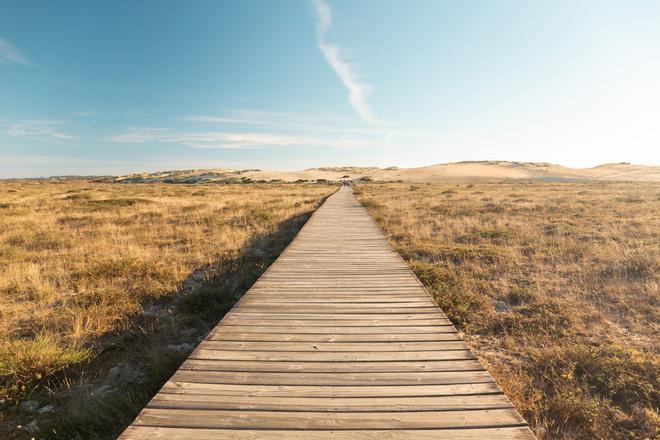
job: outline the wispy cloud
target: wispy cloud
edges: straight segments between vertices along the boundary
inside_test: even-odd
[[[188,122],[210,123],[213,124],[246,124],[265,125],[264,121],[260,120],[256,120],[236,118],[220,116],[198,115],[188,116],[181,119]]]
[[[161,128],[139,127],[137,128],[132,128],[123,132],[123,133],[112,136],[109,140],[114,142],[127,143],[144,143],[154,141],[168,141],[166,134],[171,133],[169,130]]]
[[[349,102],[361,119],[367,123],[374,124],[378,122],[367,100],[368,96],[373,92],[373,87],[366,83],[360,81],[350,65],[341,58],[340,47],[326,42],[326,35],[332,24],[332,13],[330,8],[325,0],[313,0],[316,18],[317,42],[319,48],[326,60],[338,76],[349,92]]]
[[[26,120],[11,124],[6,131],[9,135],[16,137],[30,138],[46,142],[62,143],[75,140],[76,136],[60,131],[59,128],[65,122],[56,120]]]
[[[382,129],[378,127],[366,127],[362,124],[349,119],[336,116],[312,111],[308,113],[298,113],[263,111],[257,110],[236,109],[224,111],[221,115],[194,115],[181,118],[183,122],[222,127],[227,126],[242,126],[267,127],[282,130],[291,130],[309,133],[361,134],[382,134]]]
[[[268,147],[293,147],[297,146],[312,147],[361,148],[376,148],[383,144],[367,138],[347,137],[329,137],[309,136],[297,134],[287,134],[264,132],[242,132],[208,131],[201,132],[193,131],[178,131],[160,128],[145,127],[131,129],[110,138],[112,142],[127,143],[176,143],[195,148],[212,149],[250,149]]]
[[[0,38],[0,64],[17,64],[26,66],[32,63],[6,39]]]
[[[107,140],[122,143],[167,143],[178,144],[196,148],[215,149],[245,149],[275,147],[319,147],[349,149],[393,147],[394,137],[422,139],[429,135],[399,129],[390,125],[379,124],[375,126],[367,126],[352,119],[333,114],[311,111],[304,113],[278,112],[248,109],[227,109],[217,115],[193,115],[179,118],[180,128],[170,127],[133,127],[111,137]]]

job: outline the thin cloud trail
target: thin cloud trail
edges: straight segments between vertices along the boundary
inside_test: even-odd
[[[357,138],[337,136],[327,137],[295,134],[240,132],[205,132],[175,131],[164,128],[138,127],[110,137],[109,141],[121,143],[147,143],[151,142],[166,143],[176,143],[196,148],[211,149],[246,149],[268,147],[325,147],[332,146],[343,149],[360,148],[377,148],[381,144],[368,138]]]
[[[0,38],[0,64],[17,64],[27,66],[32,63],[12,45],[7,39]]]
[[[66,124],[62,121],[56,120],[26,120],[11,124],[7,129],[6,133],[14,137],[19,137],[36,139],[44,142],[63,143],[76,140],[78,138],[71,134],[59,131],[57,127]]]
[[[379,122],[375,116],[367,100],[368,96],[373,92],[373,86],[362,82],[357,78],[350,65],[342,60],[340,54],[340,49],[337,45],[329,44],[326,40],[326,35],[332,24],[332,13],[330,8],[325,0],[313,0],[316,18],[317,42],[319,48],[326,60],[338,76],[340,80],[348,90],[350,104],[362,120],[370,124],[375,124]]]
[[[363,123],[349,122],[345,119],[324,118],[316,114],[270,112],[247,110],[232,110],[223,115],[194,115],[181,118],[182,122],[197,124],[228,126],[236,125],[286,128],[291,130],[309,132],[326,132],[365,135],[375,135],[383,133],[380,127],[365,127]]]

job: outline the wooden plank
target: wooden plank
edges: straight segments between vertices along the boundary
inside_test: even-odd
[[[487,371],[441,372],[398,372],[394,373],[386,372],[343,372],[340,374],[328,373],[276,372],[251,372],[245,371],[235,372],[195,371],[179,370],[173,375],[172,380],[185,382],[239,384],[268,385],[349,385],[389,385],[450,384],[492,382],[492,378]]]
[[[289,295],[306,296],[320,298],[338,296],[368,296],[374,298],[381,295],[402,296],[407,296],[416,295],[420,298],[424,298],[420,292],[414,293],[412,284],[406,288],[401,286],[398,287],[390,285],[377,288],[364,288],[365,284],[369,284],[369,281],[362,281],[350,286],[346,286],[330,285],[326,286],[318,284],[313,284],[295,287],[289,284],[285,290],[263,286],[256,289],[250,294],[262,296],[265,298],[273,298],[282,295]]]
[[[255,341],[262,342],[271,341],[326,342],[385,342],[392,341],[409,342],[436,341],[449,340],[456,337],[454,332],[446,333],[394,334],[304,334],[278,333],[254,333],[219,331],[215,331],[207,337],[207,341]]]
[[[320,313],[301,313],[249,312],[238,309],[229,314],[224,322],[250,321],[273,320],[339,321],[351,321],[351,320],[372,322],[383,321],[411,322],[424,320],[441,322],[447,324],[449,322],[440,311],[410,314],[408,313],[372,313],[367,314],[337,313],[330,314]]]
[[[317,305],[321,304],[326,305],[339,305],[362,306],[369,305],[373,307],[396,307],[423,306],[430,303],[436,306],[429,298],[425,298],[420,295],[412,296],[407,296],[379,295],[377,298],[353,295],[326,297],[312,296],[304,296],[300,295],[292,296],[278,295],[272,298],[264,298],[263,296],[248,298],[241,302],[241,306],[245,306],[250,304],[263,305],[285,305],[292,309],[300,305]]]
[[[260,326],[269,326],[276,327],[280,326],[323,327],[333,326],[342,327],[362,327],[395,326],[399,327],[418,326],[434,326],[451,325],[448,319],[307,319],[309,320],[291,318],[271,319],[238,319],[232,316],[228,316],[223,321],[223,325],[236,325],[247,326],[251,325]]]
[[[161,393],[179,393],[189,395],[203,394],[208,395],[235,396],[295,397],[330,397],[334,398],[349,397],[424,397],[460,395],[491,394],[500,394],[501,391],[494,382],[458,384],[424,385],[397,386],[367,385],[356,387],[308,385],[285,386],[277,385],[219,384],[181,382],[170,380],[161,389]]]
[[[215,350],[236,351],[240,350],[251,351],[284,351],[307,352],[363,352],[368,351],[375,352],[379,351],[394,352],[407,352],[453,350],[459,350],[466,349],[464,342],[459,340],[455,334],[447,334],[451,339],[442,341],[400,342],[332,342],[328,343],[320,342],[263,342],[241,341],[220,341],[206,340],[199,345],[200,349],[209,350]]]
[[[158,393],[147,406],[151,408],[172,409],[207,409],[230,410],[259,411],[309,411],[332,412],[369,412],[436,411],[448,411],[486,409],[502,409],[511,407],[508,399],[502,394],[491,394],[460,396],[410,397],[376,397],[329,398],[292,397],[238,396],[195,395]]]
[[[155,439],[187,440],[193,438],[197,440],[302,440],[310,439],[323,440],[351,439],[356,440],[378,440],[382,439],[399,440],[483,440],[488,439],[511,440],[528,440],[533,438],[528,428],[522,427],[468,429],[383,430],[359,430],[322,431],[276,430],[194,429],[144,426],[130,426],[120,439],[150,440]]]
[[[375,311],[375,308],[380,312],[388,314],[424,314],[434,310],[437,306],[429,306],[403,307],[388,305],[379,307],[375,307],[369,304],[367,306],[361,305],[357,306],[349,304],[341,304],[334,306],[323,306],[320,313],[324,315],[349,314],[363,314]],[[309,314],[319,311],[319,305],[302,305],[293,306],[289,303],[282,306],[274,306],[270,305],[254,306],[245,304],[240,307],[236,308],[235,312],[255,313],[266,314],[282,314],[286,311],[290,314],[292,309],[296,311],[296,314]]]
[[[328,361],[324,362],[264,361],[197,359],[192,358],[184,362],[180,368],[182,370],[207,371],[288,372],[294,371],[305,372],[316,372],[337,373],[357,371],[368,372],[400,372],[423,371],[482,371],[483,367],[477,360],[466,360],[420,361],[346,362]]]
[[[303,327],[299,325],[295,326],[288,325],[276,326],[242,325],[229,325],[221,322],[211,334],[219,332],[238,333],[236,332],[249,333],[277,333],[300,334],[398,334],[439,333],[452,332],[456,332],[455,328],[450,324],[437,325],[417,326],[412,325],[408,326],[373,326],[365,328],[364,326],[334,326],[332,325]]]
[[[327,362],[334,361],[339,362],[376,361],[416,361],[425,360],[429,361],[442,360],[452,360],[473,359],[474,355],[465,347],[461,350],[426,351],[416,352],[301,352],[267,351],[237,351],[196,349],[189,357],[193,359],[226,360],[252,360],[275,361],[287,361],[292,362],[296,361]]]
[[[512,408],[500,409],[457,411],[391,412],[298,412],[276,411],[252,411],[248,413],[221,410],[161,409],[146,407],[133,423],[137,425],[154,426],[161,425],[173,427],[204,428],[276,429],[313,430],[326,430],[349,429],[355,430],[374,429],[417,429],[516,426],[525,425],[524,421]]]

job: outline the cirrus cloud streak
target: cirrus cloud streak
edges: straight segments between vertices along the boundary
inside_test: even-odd
[[[330,28],[332,23],[332,13],[330,8],[325,0],[313,0],[316,19],[317,41],[319,49],[328,63],[337,75],[342,83],[347,89],[349,93],[349,103],[363,121],[370,124],[377,124],[379,121],[375,116],[367,99],[373,91],[372,86],[359,80],[351,65],[343,60],[341,56],[341,50],[339,46],[327,42],[326,35]]]
[[[6,39],[0,38],[0,64],[16,64],[26,66],[30,65],[31,63],[27,58]]]
[[[176,131],[162,128],[138,127],[113,136],[108,140],[120,143],[169,143],[180,144],[190,147],[208,149],[249,149],[271,147],[319,147],[350,148],[377,148],[382,146],[382,142],[366,138],[346,137],[327,137],[261,132],[243,132],[209,131],[200,132],[186,131]]]
[[[20,137],[33,139],[45,142],[62,143],[75,140],[77,137],[71,134],[62,131],[58,128],[65,123],[63,121],[47,119],[49,120],[25,120],[11,124],[7,129],[6,133],[15,137]]]

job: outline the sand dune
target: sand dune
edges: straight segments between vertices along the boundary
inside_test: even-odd
[[[314,181],[322,180],[337,181],[348,179],[355,181],[362,180],[385,181],[426,182],[449,180],[475,180],[520,179],[562,181],[586,180],[621,181],[660,181],[660,166],[635,165],[626,163],[606,164],[591,168],[570,168],[554,164],[544,163],[497,161],[475,161],[440,164],[416,168],[405,168],[391,167],[387,168],[367,167],[325,167],[294,171],[275,171],[252,169],[242,170],[214,169],[171,171],[136,174],[118,177],[112,179],[119,182],[160,182],[183,183],[228,182],[277,181],[293,182],[301,180]]]

